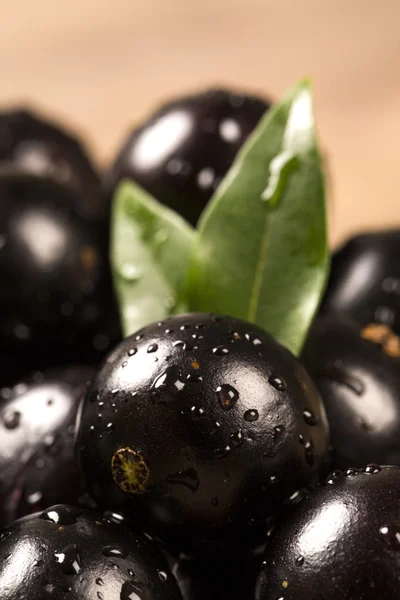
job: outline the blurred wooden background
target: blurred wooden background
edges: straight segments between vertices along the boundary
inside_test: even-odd
[[[49,0],[0,0],[0,106],[16,102],[34,104],[78,128],[90,141],[99,161],[105,161],[112,155],[128,128],[166,97],[212,84],[227,84],[278,97],[301,76],[308,75],[314,80],[319,129],[324,149],[328,157],[331,180],[331,237],[334,244],[354,230],[400,224],[400,0],[112,0],[73,0],[57,2]]]

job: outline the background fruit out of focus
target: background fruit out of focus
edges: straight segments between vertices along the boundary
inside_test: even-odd
[[[145,0],[70,0],[61,4],[46,0],[1,0],[0,41],[0,106],[28,103],[75,128],[88,138],[100,163],[105,164],[114,154],[130,127],[144,118],[157,105],[170,97],[214,85],[231,86],[279,98],[284,91],[304,75],[312,77],[315,89],[317,115],[323,150],[328,160],[331,205],[330,210],[331,240],[335,244],[354,231],[400,225],[400,187],[398,183],[400,152],[400,0],[212,0]]]

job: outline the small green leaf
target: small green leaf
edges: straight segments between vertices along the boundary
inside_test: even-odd
[[[328,255],[325,204],[324,175],[315,136],[311,92],[308,82],[301,82],[276,107],[269,111],[239,154],[233,166],[214,196],[202,217],[199,227],[199,234],[194,245],[189,274],[189,309],[197,311],[212,311],[229,314],[260,325],[295,353],[299,353],[323,292],[328,270]]]
[[[185,297],[185,283],[194,231],[180,216],[157,201],[140,187],[132,182],[124,182],[119,187],[114,198],[112,228],[111,260],[115,288],[118,298],[124,334],[127,336],[150,322],[162,319],[169,314],[186,310]]]

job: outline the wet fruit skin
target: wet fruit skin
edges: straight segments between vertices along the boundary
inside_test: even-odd
[[[118,600],[182,600],[179,590],[164,558],[143,536],[112,519],[108,519],[95,512],[78,510],[71,506],[59,505],[15,522],[0,536],[0,596],[5,600]]]
[[[70,361],[96,363],[108,348],[119,339],[119,328],[108,265],[107,249],[101,232],[93,221],[82,217],[72,208],[74,204],[73,191],[51,180],[30,175],[0,174],[0,351],[7,356],[14,354],[16,363],[25,361],[29,369],[54,364],[60,364]],[[29,354],[33,362],[29,363]]]
[[[317,475],[327,448],[328,433],[325,415],[318,393],[302,365],[270,336],[261,330],[240,320],[203,314],[173,316],[162,323],[151,325],[125,340],[110,354],[93,380],[84,403],[77,447],[87,491],[103,508],[119,511],[139,519],[142,526],[165,541],[170,549],[198,552],[224,543],[243,548],[257,542],[264,533],[267,519],[276,512],[283,500],[299,488],[309,484]],[[311,416],[303,416],[306,409]]]
[[[270,105],[268,101],[257,97],[244,95],[226,89],[211,89],[202,93],[178,98],[166,104],[150,116],[143,124],[132,131],[123,144],[106,178],[106,187],[109,197],[123,178],[133,179],[160,201],[181,214],[191,223],[195,224],[211,196],[231,166],[238,151]]]
[[[0,112],[0,169],[6,167],[14,167],[20,171],[36,175],[49,177],[71,188],[75,193],[69,198],[74,201],[74,206],[82,215],[96,217],[104,210],[104,203],[101,190],[100,178],[81,140],[74,134],[63,129],[59,124],[46,120],[41,115],[24,108],[18,108]]]
[[[71,366],[37,373],[27,379],[19,382],[11,388],[0,389],[0,529],[20,517],[37,511],[57,502],[77,503],[81,492],[80,480],[75,458],[75,424],[78,408],[94,370],[88,367]]]
[[[361,466],[373,462],[380,464],[400,464],[400,341],[387,326],[371,324],[363,328],[348,318],[331,315],[317,319],[311,331],[303,353],[303,361],[314,380],[322,396],[329,422],[334,465],[338,467]]]
[[[344,313],[351,317],[361,325],[365,325],[372,322],[382,323],[391,327],[396,333],[400,334],[400,265],[398,258],[400,251],[400,230],[387,230],[377,233],[372,233],[356,236],[345,243],[333,256],[331,273],[322,308],[322,313]]]
[[[400,596],[400,506],[398,500],[400,496],[400,469],[396,467],[383,467],[369,466],[359,472],[351,468],[346,475],[337,471],[328,479],[326,484],[310,493],[307,498],[302,500],[274,531],[267,545],[262,569],[258,584],[257,600],[340,600],[391,600]]]

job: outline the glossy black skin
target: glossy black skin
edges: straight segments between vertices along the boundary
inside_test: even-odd
[[[360,235],[347,241],[333,256],[331,273],[321,312],[326,313],[341,313],[346,314],[362,325],[374,322],[386,324],[392,328],[396,333],[400,334],[400,263],[399,259],[400,251],[400,230],[387,230],[376,233]]]
[[[309,484],[317,475],[327,448],[328,435],[325,415],[318,393],[302,365],[270,336],[256,327],[236,319],[216,317],[208,314],[191,314],[173,317],[160,324],[153,324],[123,341],[108,357],[94,379],[84,402],[78,442],[78,453],[88,492],[103,508],[116,510],[138,518],[145,528],[167,542],[167,547],[192,552],[224,543],[243,549],[259,540],[265,530],[267,518],[276,513],[283,499],[299,488]],[[123,492],[113,479],[111,461],[116,451],[128,447],[142,456],[151,474],[142,494]],[[222,409],[216,388],[231,385],[240,397],[229,410]],[[288,389],[279,392],[269,381],[270,376],[281,376],[285,381]],[[316,424],[307,424],[302,416],[307,407],[315,416]],[[258,411],[258,420],[245,420],[245,411]],[[167,381],[158,390],[154,386],[162,380],[167,367]],[[306,444],[311,441],[314,446],[311,450]],[[152,352],[153,344],[159,348]]]
[[[81,511],[71,506],[59,505],[15,522],[0,536],[0,597],[5,600],[181,600],[179,590],[164,558],[145,537],[117,522],[90,511]]]
[[[100,178],[82,141],[73,133],[67,131],[58,124],[44,119],[38,114],[24,108],[18,108],[0,112],[0,169],[6,167],[13,167],[21,171],[41,176],[47,176],[71,188],[75,193],[69,197],[74,203],[74,207],[84,216],[97,217],[104,209],[104,202],[102,196]]]
[[[257,600],[275,600],[281,598],[286,600],[389,600],[400,597],[400,543],[398,537],[400,518],[400,471],[398,467],[381,467],[371,466],[357,473],[353,468],[345,475],[339,472],[333,474],[326,484],[310,493],[307,498],[302,500],[274,531],[267,545],[262,569],[258,584]]]
[[[107,250],[102,233],[93,221],[82,217],[72,208],[75,200],[71,190],[51,180],[30,175],[0,174],[0,353],[16,356],[15,361],[26,364],[25,372],[33,368],[72,361],[94,363],[103,357],[105,351],[120,338],[119,327],[108,264]]]
[[[93,376],[94,370],[88,367],[73,366],[36,373],[26,380],[19,382],[11,388],[1,388],[0,393],[0,529],[17,518],[36,512],[52,504],[62,502],[77,503],[81,492],[80,480],[75,458],[75,425],[79,404],[86,390],[89,379]]]
[[[207,558],[199,558],[193,559],[182,557],[173,565],[172,572],[176,578],[184,600],[254,600],[256,581],[262,561],[262,549],[252,554],[244,555],[240,553],[228,557],[221,555],[217,561],[214,556]]]
[[[108,174],[106,182],[107,194],[111,195],[120,180],[126,178],[133,179],[160,201],[185,217],[190,223],[195,224],[211,196],[231,166],[238,151],[270,105],[266,100],[257,97],[244,95],[226,89],[211,89],[202,93],[178,98],[166,104],[154,113],[141,125],[133,130],[124,142]]]
[[[350,466],[362,466],[371,462],[382,464],[400,464],[400,358],[388,355],[380,345],[362,337],[362,328],[348,318],[333,315],[317,319],[311,331],[303,353],[303,361],[314,380],[322,396],[329,421],[331,441],[333,449],[333,465],[340,468]]]

